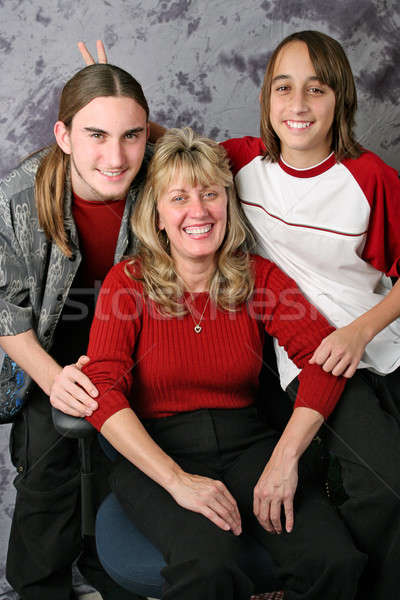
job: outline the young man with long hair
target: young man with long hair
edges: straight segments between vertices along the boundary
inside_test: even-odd
[[[7,579],[24,600],[71,600],[73,596],[71,566],[82,550],[80,526],[80,466],[76,440],[62,438],[53,428],[49,393],[63,366],[72,363],[86,351],[96,292],[109,269],[134,247],[129,225],[131,212],[142,183],[151,149],[147,144],[149,109],[140,84],[126,72],[111,65],[93,65],[78,72],[65,86],[61,95],[58,120],[54,128],[56,143],[27,159],[0,184],[0,311],[2,315],[0,327],[0,344],[6,354],[1,375],[1,388],[7,399],[18,386],[25,391],[17,406],[9,408],[14,421],[11,434],[12,460],[18,472],[15,482],[17,493],[7,559]],[[112,584],[101,570],[97,571],[93,549],[84,552],[78,564],[82,573],[105,595]],[[84,361],[68,368],[69,381],[68,392],[60,393],[60,408],[78,414],[75,408],[82,392],[75,379]],[[94,396],[85,413],[90,414],[97,404]],[[105,474],[99,473],[95,480],[105,485]],[[105,468],[99,451],[100,470]],[[105,492],[98,489],[98,501]]]

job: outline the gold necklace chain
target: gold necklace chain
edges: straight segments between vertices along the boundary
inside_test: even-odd
[[[195,326],[194,327],[194,331],[199,334],[202,330],[201,323],[203,319],[204,315],[210,299],[210,296],[209,296],[205,305],[203,311],[199,320],[197,324],[196,321],[191,310],[186,298],[184,299],[187,307],[192,318]],[[192,294],[190,294],[192,299],[194,305],[194,300]]]

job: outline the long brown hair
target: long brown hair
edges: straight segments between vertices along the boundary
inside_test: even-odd
[[[154,155],[148,169],[146,183],[142,194],[136,204],[132,219],[133,230],[138,240],[138,255],[141,265],[141,275],[145,291],[165,314],[179,315],[186,312],[185,305],[180,302],[183,293],[182,280],[178,277],[170,254],[169,243],[166,233],[158,229],[157,201],[159,197],[168,186],[176,174],[181,174],[190,185],[198,184],[203,185],[218,184],[225,188],[227,196],[227,229],[222,243],[218,251],[216,268],[209,283],[210,297],[214,304],[226,310],[237,310],[238,306],[249,298],[252,292],[254,280],[248,253],[243,250],[251,240],[251,235],[245,218],[236,195],[233,178],[224,148],[211,139],[193,132],[192,128],[186,127],[182,129],[170,129],[157,142]]]
[[[342,46],[336,40],[325,34],[317,31],[301,31],[288,36],[276,47],[268,63],[261,93],[261,115],[260,126],[261,136],[267,149],[265,157],[273,162],[278,162],[280,155],[280,141],[271,124],[270,117],[270,103],[272,79],[278,54],[289,43],[299,41],[306,44],[317,77],[321,83],[329,86],[335,94],[335,111],[332,130],[332,150],[338,163],[343,157],[358,158],[364,151],[355,139],[354,129],[355,125],[355,115],[357,108],[357,95],[354,79],[350,65]]]
[[[72,77],[63,88],[60,99],[58,120],[62,121],[69,131],[71,128],[73,117],[92,100],[98,97],[130,97],[144,109],[148,119],[149,113],[149,108],[141,86],[130,74],[116,66],[108,64],[95,64],[81,70]],[[69,171],[70,157],[62,151],[58,144],[52,144],[40,164],[36,176],[35,190],[39,221],[47,238],[55,242],[66,256],[71,256],[68,237],[64,227],[65,191]]]

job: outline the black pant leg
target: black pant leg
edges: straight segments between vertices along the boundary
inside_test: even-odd
[[[9,541],[6,573],[8,581],[24,600],[69,600],[73,597],[72,590],[71,565],[81,551],[80,512],[80,469],[76,440],[68,440],[60,436],[52,426],[49,398],[38,388],[32,395],[22,414],[18,416],[11,433],[12,460],[19,473],[15,480],[16,500]]]
[[[113,490],[125,512],[161,551],[167,564],[161,573],[165,579],[162,600],[248,600],[253,590],[253,584],[240,568],[240,540],[230,532],[223,531],[202,515],[180,507],[168,492],[127,461],[122,460],[115,467],[112,479]],[[216,478],[216,474],[206,468],[200,468],[195,471]]]
[[[85,535],[82,540],[83,544],[81,553],[77,563],[78,570],[92,586],[101,593],[102,597],[106,600],[111,592],[116,592],[119,587],[106,572],[100,562],[97,552],[95,535]],[[106,456],[98,441],[97,436],[92,438],[90,457],[92,465],[93,475],[93,492],[94,508],[96,512],[105,498],[109,495],[111,488],[109,483],[109,479],[111,467],[111,462]],[[132,594],[132,598],[139,598]]]
[[[117,586],[105,572],[98,558],[94,538],[81,538],[81,516],[80,463],[77,440],[62,438],[53,427],[49,399],[38,387],[30,398],[23,412],[18,416],[11,433],[12,460],[19,473],[15,480],[16,500],[10,535],[7,560],[7,579],[24,600],[69,600],[72,596],[72,564],[79,557],[79,569],[88,581],[105,596]],[[94,499],[96,509],[111,490],[108,481],[110,463],[94,437],[92,448],[92,463],[94,475]]]
[[[260,414],[259,420],[254,421],[254,416],[247,412],[248,422],[247,431],[240,429],[245,420],[245,415],[233,424],[220,412],[214,420],[217,436],[224,441],[224,455],[230,457],[229,447],[234,448],[240,439],[254,442],[234,460],[227,463],[223,475],[223,480],[238,503],[244,530],[248,531],[268,550],[277,566],[276,574],[282,582],[285,596],[289,600],[350,600],[356,597],[358,582],[366,562],[366,556],[357,550],[344,523],[331,506],[321,485],[302,460],[299,465],[299,479],[294,501],[295,519],[293,532],[279,535],[270,534],[261,527],[253,513],[253,490],[271,455],[278,439],[276,435],[268,434],[269,425]],[[263,439],[259,440],[262,429],[266,432]]]
[[[253,514],[253,490],[277,441],[277,436],[260,418],[256,408],[249,409],[234,411],[200,411],[175,418],[162,419],[148,427],[152,437],[187,471],[220,479],[224,482],[237,500],[246,527],[268,549],[278,565],[278,574],[284,582],[286,597],[290,600],[350,600],[355,597],[358,580],[367,558],[356,549],[346,528],[307,469],[302,471],[296,499],[295,529],[293,533],[276,536],[267,533],[258,523]],[[238,565],[237,546],[239,540],[228,532],[223,532],[205,518],[179,507],[169,494],[126,461],[122,461],[114,468],[113,489],[128,515],[162,551],[168,566],[163,574],[168,579],[164,599],[209,598],[248,598],[249,588],[243,587],[247,583]],[[224,575],[224,591],[221,597],[219,576]],[[215,587],[202,588],[197,576],[202,573],[202,582]]]
[[[396,372],[383,377],[361,369],[350,379],[338,404],[324,428],[329,450],[338,457],[341,464],[344,488],[349,498],[339,510],[356,544],[369,558],[364,587],[366,596],[371,600],[384,600],[393,596],[395,590],[400,589],[400,472],[399,465],[400,443],[400,373]]]

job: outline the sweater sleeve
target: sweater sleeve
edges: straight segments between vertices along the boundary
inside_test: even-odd
[[[294,281],[285,274],[273,263],[259,257],[254,257],[256,272],[255,290],[251,302],[251,307],[256,317],[262,319],[267,333],[277,338],[279,345],[283,346],[292,360],[301,370],[299,377],[299,386],[294,408],[301,406],[316,410],[326,419],[331,413],[338,401],[345,385],[346,379],[342,377],[337,377],[325,372],[320,365],[310,365],[309,361],[315,350],[323,339],[335,330],[318,311],[304,297]]]
[[[113,267],[105,279],[101,288],[91,329],[87,354],[90,358],[90,362],[82,370],[88,376],[99,391],[99,407],[87,420],[99,430],[107,419],[115,413],[124,408],[130,407],[128,396],[132,383],[132,370],[134,366],[133,353],[136,341],[141,325],[141,316],[144,304],[141,285],[131,279],[125,272],[126,260]]]

